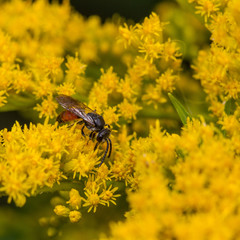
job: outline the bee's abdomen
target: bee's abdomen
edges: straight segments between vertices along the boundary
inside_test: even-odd
[[[69,111],[65,110],[67,111],[63,111],[57,118],[57,120],[59,123],[71,121],[77,119],[79,119],[79,117],[73,113]]]

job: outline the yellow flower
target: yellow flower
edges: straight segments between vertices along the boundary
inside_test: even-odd
[[[61,67],[61,65],[64,59],[62,58],[56,57],[52,57],[41,55],[43,56],[39,56],[35,62],[34,68],[42,74],[42,76],[47,76],[51,78],[51,80],[56,81],[57,81],[59,76],[62,72]]]
[[[64,169],[67,172],[73,172],[73,178],[75,178],[77,173],[78,175],[79,173],[79,179],[81,179],[81,177],[87,177],[90,172],[94,169],[97,164],[98,160],[96,157],[96,153],[91,152],[89,153],[83,153],[79,152],[77,156],[77,158],[73,158],[65,164]]]
[[[179,48],[176,43],[177,42],[170,40],[172,39],[168,39],[168,41],[164,43],[162,53],[162,57],[166,62],[170,60],[171,58],[172,60],[177,62],[178,59],[181,55],[180,51],[179,53]],[[178,68],[179,68],[179,67],[177,64]],[[180,69],[176,69],[178,70]]]
[[[104,110],[103,117],[106,123],[110,125],[114,123],[115,124],[118,126],[120,125],[118,123],[120,115],[119,113],[116,113],[117,109],[116,105],[115,107],[109,107],[108,109]]]
[[[150,16],[145,18],[142,24],[137,24],[137,31],[138,33],[141,37],[141,39],[147,40],[150,38],[155,38],[159,40],[157,41],[162,41],[162,33],[164,24],[161,23],[159,18],[157,14],[153,12],[152,12]]]
[[[160,58],[163,52],[163,44],[159,43],[160,42],[155,42],[151,40],[149,40],[145,42],[139,47],[139,52],[145,54],[145,59],[149,59],[152,64],[153,60]]]
[[[132,69],[129,69],[129,74],[132,81],[137,85],[139,85],[139,76],[144,77],[148,76],[149,77],[152,79],[156,79],[159,74],[159,72],[156,66],[156,65],[144,58],[139,56],[137,56],[135,60],[135,63]]]
[[[97,170],[97,176],[96,180],[99,180],[104,182],[111,179],[111,177],[109,176],[111,172],[110,168],[109,170],[106,164],[104,162]]]
[[[1,107],[7,102],[6,99],[6,91],[4,90],[0,90],[0,107]]]
[[[26,200],[26,196],[30,196],[28,192],[31,186],[27,182],[27,176],[16,171],[12,171],[10,175],[9,173],[8,176],[4,176],[3,179],[4,179],[2,182],[3,186],[0,189],[1,192],[5,192],[8,196],[8,203],[10,203],[13,199],[14,201],[18,207],[22,207],[25,204]]]
[[[111,91],[106,89],[103,85],[97,82],[98,83],[94,83],[94,85],[90,92],[89,97],[90,102],[89,103],[89,107],[93,109],[94,111],[96,108],[96,112],[100,114],[101,114],[102,110],[107,107],[108,97]]]
[[[75,189],[71,189],[71,191],[69,193],[69,197],[70,197],[69,201],[65,202],[68,204],[74,209],[78,209],[77,210],[80,208],[81,204],[81,200],[82,200],[81,196],[80,196],[78,191]]]
[[[48,95],[53,93],[55,89],[54,90],[54,85],[52,84],[50,79],[46,76],[38,80],[36,84],[34,84],[34,90],[33,92],[36,97],[36,98],[40,98]]]
[[[228,116],[224,116],[222,120],[221,120],[218,122],[222,125],[222,129],[227,131],[227,133],[231,136],[235,134],[233,133],[240,133],[240,124],[239,119],[235,116],[232,115]]]
[[[103,68],[102,70],[101,68],[101,74],[102,74],[99,80],[99,84],[102,84],[107,91],[111,91],[115,90],[117,85],[118,85],[119,79],[117,75],[113,71],[113,67],[110,67],[105,73]]]
[[[95,189],[94,187],[93,189],[89,190],[91,189],[86,189],[85,191],[86,199],[83,198],[83,200],[85,203],[84,202],[83,207],[89,207],[88,211],[89,213],[92,209],[94,213],[95,213],[99,204],[106,205],[107,202],[105,200],[101,199],[98,193],[99,189],[100,188]]]
[[[73,223],[75,223],[79,221],[81,217],[82,217],[80,212],[75,210],[74,211],[70,211],[69,216],[70,221]]]
[[[173,75],[173,71],[172,69],[168,69],[165,73],[161,74],[161,76],[156,80],[157,86],[158,87],[164,91],[171,92],[175,89],[175,84],[177,83],[175,83],[178,78],[178,76],[177,75]]]
[[[54,208],[54,212],[58,215],[61,216],[68,217],[70,213],[70,209],[62,205],[58,205]]]
[[[116,197],[120,197],[120,194],[114,194],[118,189],[117,187],[113,188],[112,189],[112,185],[110,185],[108,189],[104,189],[100,196],[103,200],[104,200],[104,202],[105,200],[108,207],[110,202],[114,204],[115,206],[116,204]]]
[[[194,7],[197,9],[196,13],[199,14],[201,14],[201,16],[204,16],[205,22],[206,22],[209,17],[214,13],[220,10],[219,9],[220,3],[219,5],[218,0],[198,0],[197,2],[198,6]]]
[[[163,94],[161,88],[162,87],[156,87],[153,85],[149,85],[146,90],[146,95],[145,93],[142,97],[142,100],[147,102],[147,104],[154,104],[154,108],[157,108],[159,103],[164,103],[166,102],[166,98]]]
[[[7,34],[0,30],[0,50],[1,48],[0,62],[2,62],[13,63],[16,57],[17,53],[17,44],[11,41],[11,37]]]
[[[64,82],[64,83],[59,86],[58,86],[56,90],[59,95],[63,94],[69,96],[71,96],[75,94],[76,89],[74,85],[72,83]]]
[[[122,94],[124,98],[131,99],[134,95],[138,95],[137,94],[136,90],[135,91],[134,88],[136,89],[136,85],[134,86],[134,84],[128,75],[127,77],[126,75],[125,79],[121,79],[119,84],[118,85],[118,89],[116,90]]]
[[[142,107],[141,107],[133,102],[135,102],[135,101],[134,99],[132,103],[125,99],[124,98],[123,102],[118,105],[119,111],[119,112],[124,118],[128,120],[135,119],[136,119],[136,115],[139,110],[141,110]]]
[[[119,42],[123,42],[125,48],[127,48],[127,46],[129,46],[133,44],[134,45],[137,41],[136,30],[136,26],[129,26],[129,28],[125,22],[124,25],[125,26],[120,26],[119,29],[119,31],[121,38],[119,38]]]
[[[34,109],[40,112],[39,117],[42,118],[43,116],[52,118],[56,116],[56,110],[58,106],[58,105],[54,100],[53,102],[53,98],[52,95],[49,95],[46,100],[45,98],[40,106],[38,103],[37,105]]]
[[[68,69],[66,71],[66,81],[68,81],[72,83],[75,83],[76,79],[79,79],[80,75],[83,75],[85,72],[87,66],[88,65],[84,64],[79,58],[77,53],[75,57],[72,57],[68,56],[67,59],[67,63],[65,64]]]

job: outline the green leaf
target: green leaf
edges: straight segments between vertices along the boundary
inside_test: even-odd
[[[170,93],[168,93],[168,95],[171,101],[179,116],[181,120],[184,125],[187,124],[187,118],[190,118],[191,120],[191,116],[190,115],[181,103]]]

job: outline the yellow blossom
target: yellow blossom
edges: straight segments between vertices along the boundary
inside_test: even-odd
[[[89,207],[88,211],[89,213],[92,209],[95,213],[99,204],[105,205],[107,202],[105,200],[101,199],[98,193],[99,189],[98,188],[96,189],[91,189],[93,190],[86,189],[85,193],[86,197],[86,200],[84,197],[83,201],[86,202],[82,205],[85,207]]]
[[[141,108],[141,107],[133,102],[131,103],[125,99],[124,98],[123,102],[118,105],[119,111],[123,117],[127,119],[128,120],[133,119],[131,118],[136,119],[136,115],[137,113]]]
[[[119,80],[117,75],[113,71],[113,67],[110,67],[105,73],[103,69],[101,69],[101,72],[102,74],[99,80],[99,83],[103,85],[107,91],[111,91],[115,90]]]
[[[37,105],[34,109],[40,112],[40,113],[39,117],[42,118],[43,116],[52,118],[56,116],[56,110],[58,105],[55,101],[54,103],[53,99],[51,95],[46,98],[48,99],[44,99],[41,105],[37,104]]]
[[[6,94],[5,96],[6,92],[5,90],[0,90],[0,107],[3,106],[6,102]]]
[[[103,108],[106,108],[108,99],[108,96],[111,91],[106,89],[103,85],[99,83],[95,83],[89,95],[90,103],[89,102],[89,107],[93,109],[93,110],[97,109],[96,110],[99,114],[101,113]]]
[[[164,43],[163,49],[162,52],[162,58],[164,58],[166,62],[170,60],[171,58],[173,61],[177,61],[177,57],[178,59],[181,55],[180,51],[179,53],[179,48],[176,43],[177,42],[175,42],[170,39],[168,39],[168,41]]]
[[[57,215],[62,216],[69,216],[70,212],[70,209],[62,205],[57,205],[54,209],[54,211]]]
[[[38,84],[34,84],[34,93],[37,98],[42,98],[40,97],[46,96],[53,92],[54,90],[54,85],[52,84],[50,79],[46,76],[42,78],[36,83]]]
[[[158,103],[162,103],[166,102],[166,99],[162,92],[160,85],[159,87],[155,87],[154,85],[149,85],[146,90],[146,95],[145,93],[142,97],[142,100],[147,102],[147,104],[154,104],[155,109],[156,108],[158,107]]]
[[[79,221],[81,217],[81,213],[79,211],[73,210],[75,211],[70,211],[69,216],[70,221],[73,223],[75,223]]]
[[[71,189],[71,191],[69,193],[69,197],[70,197],[69,201],[66,202],[74,209],[78,209],[77,210],[80,208],[81,204],[81,196],[80,196],[78,191],[75,189]]]
[[[119,113],[116,113],[117,109],[116,105],[115,107],[109,107],[108,109],[104,110],[104,112],[103,116],[106,123],[110,125],[114,123],[117,125],[118,125],[118,123],[120,115]]]
[[[60,67],[63,61],[63,58],[52,57],[44,56],[39,56],[35,64],[34,68],[38,70],[39,71],[44,75],[48,76],[54,81],[58,80],[57,78],[62,71]]]
[[[162,39],[163,24],[161,23],[159,18],[157,14],[153,12],[150,16],[145,18],[142,24],[137,24],[137,32],[140,34],[141,38],[142,39],[146,39],[144,40],[154,37],[152,38],[156,38],[161,41]]]
[[[111,179],[109,175],[111,173],[111,169],[110,171],[105,163],[104,163],[98,168],[97,175],[97,179],[99,179],[103,181],[109,180]]]
[[[131,99],[134,95],[138,95],[137,94],[136,90],[134,90],[134,88],[136,89],[136,84],[134,87],[134,84],[128,75],[127,77],[126,75],[125,79],[121,79],[119,84],[118,91],[122,94],[124,98]]]
[[[72,83],[64,82],[63,84],[57,87],[56,91],[57,91],[59,95],[63,94],[64,95],[70,96],[74,95],[74,94],[76,90],[75,91],[75,87]]]
[[[136,30],[136,26],[129,26],[129,28],[125,22],[124,25],[125,26],[120,26],[119,28],[119,32],[121,36],[121,38],[119,38],[119,42],[123,42],[125,48],[129,45],[135,44],[136,40],[137,42]]]
[[[158,59],[163,52],[163,44],[149,40],[145,42],[144,42],[142,46],[139,47],[139,52],[145,54],[145,59],[149,59],[152,64],[153,60]]]
[[[13,42],[11,41],[11,37],[7,34],[0,30],[0,47],[1,51],[0,62],[4,62],[13,63],[16,57],[17,53],[17,45]]]
[[[208,18],[215,12],[219,10],[220,3],[219,5],[218,0],[198,0],[197,2],[198,6],[194,7],[198,10],[196,12],[197,14],[201,14],[202,17],[203,15],[206,22]]]
[[[172,92],[175,88],[175,82],[178,78],[178,76],[174,75],[173,76],[173,71],[169,69],[159,77],[156,81],[156,82],[160,89],[162,89],[164,91]]]
[[[77,173],[79,174],[79,178],[80,180],[82,176],[86,177],[88,176],[87,174],[93,170],[95,165],[97,164],[97,159],[95,158],[95,154],[91,152],[86,154],[79,152],[77,158],[74,158],[65,164],[65,170],[66,172],[73,171],[74,173],[73,177],[74,179]]]
[[[224,116],[222,120],[221,120],[218,122],[222,125],[222,129],[227,131],[230,136],[231,136],[235,133],[240,132],[240,124],[239,119],[235,116],[231,115],[229,116]]]
[[[110,186],[108,187],[110,188],[103,190],[103,192],[101,194],[101,198],[106,201],[107,201],[107,205],[109,206],[109,202],[114,203],[112,204],[116,205],[116,201],[115,203],[116,197],[118,197],[121,195],[119,194],[114,194],[118,189],[117,187],[113,188],[112,189],[112,185]]]
[[[139,56],[137,56],[135,60],[135,64],[134,64],[132,69],[129,69],[129,74],[131,79],[135,84],[139,84],[139,80],[137,79],[135,80],[136,77],[141,76],[141,77],[148,76],[153,79],[157,77],[159,74],[159,72],[156,66],[151,62],[146,59]]]
[[[87,65],[80,61],[79,57],[78,59],[78,54],[76,54],[75,58],[69,56],[67,59],[67,63],[65,64],[68,69],[66,71],[66,81],[71,81],[69,82],[73,83],[77,80],[75,79],[79,79],[79,76],[84,74],[85,72],[86,66]]]

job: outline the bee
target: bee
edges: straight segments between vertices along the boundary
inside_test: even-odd
[[[107,123],[106,125],[102,116],[98,114],[83,103],[76,100],[69,96],[65,95],[60,95],[56,97],[57,102],[66,110],[61,113],[56,119],[59,123],[63,123],[74,120],[79,120],[77,124],[84,124],[80,131],[85,138],[84,127],[88,128],[91,132],[88,139],[92,140],[96,137],[97,142],[94,148],[94,152],[99,144],[106,142],[107,146],[104,154],[101,160],[100,166],[101,166],[108,152],[108,158],[110,157],[112,150],[112,143],[110,137],[111,132],[110,127]]]

